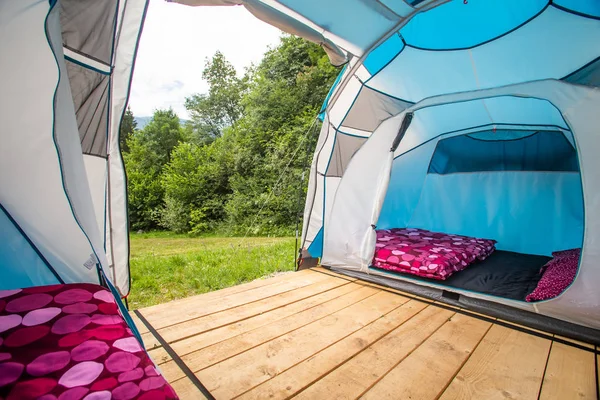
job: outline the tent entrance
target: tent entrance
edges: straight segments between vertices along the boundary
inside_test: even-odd
[[[476,262],[442,281],[403,274],[398,274],[403,277],[442,286],[515,300],[524,301],[526,296],[534,290],[541,276],[541,269],[551,258],[552,252],[581,247],[583,240],[583,197],[577,152],[571,131],[547,128],[533,129],[524,126],[507,129],[486,128],[480,131],[454,135],[441,135],[436,141],[420,147],[395,159],[388,189],[379,220],[377,229],[406,228],[418,228],[430,231],[496,240],[496,250],[485,260]],[[417,184],[416,177],[407,175],[407,168],[414,170],[415,161],[420,164],[424,174]]]

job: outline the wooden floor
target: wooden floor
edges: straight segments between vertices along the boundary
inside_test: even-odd
[[[292,397],[304,399],[568,399],[596,399],[598,390],[596,349],[592,346],[521,327],[437,304],[427,300],[343,276],[319,268],[279,276],[139,310],[134,316],[150,354],[182,399],[205,399],[199,387],[205,387],[215,399],[282,399]]]

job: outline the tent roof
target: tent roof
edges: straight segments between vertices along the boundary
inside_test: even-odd
[[[193,6],[223,6],[242,5],[259,18],[287,32],[296,34],[323,45],[336,65],[352,56],[361,57],[382,43],[385,39],[390,38],[390,42],[380,47],[381,53],[371,55],[365,65],[382,64],[392,47],[398,50],[405,45],[426,50],[445,50],[468,49],[499,38],[527,24],[549,8],[576,15],[596,18],[600,17],[600,3],[593,0],[533,0],[525,2],[518,0],[472,0],[468,1],[428,0],[330,0],[325,2],[316,0],[166,0]],[[568,40],[569,31],[554,27],[553,31],[557,31],[566,36],[563,40]],[[562,43],[555,43],[558,52]]]
[[[345,63],[353,56],[361,57],[383,37],[389,34],[420,9],[425,9],[444,2],[444,0],[331,0],[326,2],[313,0],[166,0],[193,6],[222,6],[243,5],[258,18],[287,32],[301,36],[322,45],[328,53],[333,64],[338,65]]]

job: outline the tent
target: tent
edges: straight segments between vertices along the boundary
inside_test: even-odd
[[[266,22],[321,44],[335,65],[345,65],[320,113],[323,124],[311,169],[302,236],[305,250],[328,266],[405,282],[409,278],[371,269],[377,230],[389,227],[415,227],[495,239],[499,249],[547,257],[552,251],[582,247],[577,279],[560,297],[532,304],[458,289],[460,294],[598,329],[600,295],[595,289],[600,272],[594,264],[598,251],[600,195],[597,163],[600,66],[600,4],[594,0],[462,0],[327,0],[178,0],[189,5],[241,5]],[[126,182],[118,140],[119,124],[125,108],[147,1],[26,0],[1,2],[0,9],[0,66],[2,70],[0,104],[3,144],[0,148],[0,289],[77,282],[107,283],[119,298],[130,293]],[[443,287],[437,282],[417,281],[418,286]]]
[[[368,279],[381,275],[380,282],[410,282],[410,287],[427,288],[495,305],[521,310],[588,327],[600,328],[600,294],[596,289],[600,271],[595,261],[600,254],[599,178],[600,124],[600,3],[593,0],[552,0],[370,1],[352,0],[323,2],[284,0],[177,0],[191,5],[242,5],[260,19],[323,45],[334,65],[346,64],[331,90],[321,112],[322,127],[311,169],[302,235],[305,256],[320,257],[323,265]],[[582,247],[576,279],[559,297],[534,303],[458,287],[449,288],[444,282],[422,279],[373,268],[378,229],[416,228],[496,240],[496,251],[548,260],[553,252]]]
[[[130,290],[125,174],[119,148],[119,126],[126,105],[138,41],[148,0],[10,0],[0,2],[0,85],[2,89],[0,96],[0,241],[0,343],[2,350],[0,397],[5,398],[90,398],[152,398],[177,399],[175,392],[159,373],[143,346],[141,336],[121,300]]]
[[[533,303],[450,287],[456,294],[600,329],[600,296],[595,288],[600,276],[596,261],[598,256],[600,181],[597,153],[600,148],[600,89],[600,3],[594,1],[526,1],[448,2],[414,16],[345,70],[323,113],[324,123],[312,167],[303,234],[305,247],[325,265],[441,289],[450,289],[440,282],[420,280],[371,268],[376,242],[376,229],[407,227],[494,239],[499,250],[548,256],[555,251],[582,247],[577,278],[559,297]]]
[[[106,279],[114,285],[119,297],[128,295],[130,289],[128,237],[125,174],[119,147],[119,127],[128,97],[137,45],[148,0],[106,1],[78,0],[25,0],[1,2],[0,7],[0,62],[1,78],[0,112],[2,145],[0,151],[0,290],[61,283],[85,282],[98,283]]]

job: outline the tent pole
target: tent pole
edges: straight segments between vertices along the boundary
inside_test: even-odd
[[[315,132],[320,131],[316,128],[318,117],[316,117],[307,133],[308,139],[306,145],[305,158],[300,181],[298,189],[298,193],[296,211],[295,249],[294,256],[294,268],[296,271],[300,268],[302,261],[302,254],[301,243],[299,246],[299,239],[300,219],[302,214],[301,207],[302,192],[304,185],[306,170],[309,169],[310,157],[309,157],[311,145],[310,139],[312,138]]]
[[[298,188],[298,192],[296,210],[296,220],[295,237],[295,241],[294,264],[295,270],[298,270],[300,266],[302,260],[302,256],[301,249],[299,249],[299,232],[300,214],[301,216],[300,209],[301,205],[302,189],[304,181],[305,175],[305,169],[304,169],[301,176],[300,183]]]

